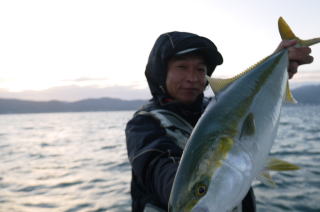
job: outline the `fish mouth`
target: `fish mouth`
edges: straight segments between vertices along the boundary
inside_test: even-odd
[[[168,211],[169,212],[209,212],[209,209],[206,207],[196,207],[190,210],[182,209],[173,209],[173,208],[169,206]]]
[[[193,212],[209,212],[209,209],[206,207],[200,206],[196,206],[190,211]]]
[[[197,204],[192,204],[192,199],[191,201],[185,204],[180,204],[174,205],[176,204],[171,205],[169,202],[168,208],[168,212],[210,212],[208,205],[202,205],[204,204],[199,205],[196,203]]]

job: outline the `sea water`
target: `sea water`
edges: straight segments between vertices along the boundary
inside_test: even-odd
[[[15,212],[62,211],[66,212],[85,211],[96,212],[100,211],[123,212],[130,211],[130,186],[131,172],[126,151],[124,130],[126,122],[132,117],[134,111],[126,111],[122,112],[63,113],[0,115],[0,212]],[[277,173],[272,173],[277,188],[270,188],[258,182],[253,183],[256,196],[258,211],[320,211],[320,106],[299,106],[297,107],[284,107],[282,114],[278,135],[272,150],[272,156],[292,162],[302,167],[300,171]]]

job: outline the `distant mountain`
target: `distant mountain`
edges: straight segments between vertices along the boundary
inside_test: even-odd
[[[146,103],[146,100],[124,100],[112,98],[101,98],[97,99],[87,99],[79,101],[72,102],[56,101],[33,101],[13,99],[0,99],[0,114],[26,113],[38,113],[61,112],[79,112],[102,111],[108,111],[131,110],[135,110],[145,103]]]
[[[320,84],[316,84],[318,85],[307,85],[299,87],[293,90],[292,91],[293,96],[295,97],[299,104],[309,104],[316,105],[320,104]]]
[[[0,114],[27,113],[39,113],[62,112],[80,112],[103,111],[135,110],[137,109],[142,105],[148,101],[146,100],[124,100],[113,98],[109,98],[87,99],[79,101],[72,102],[56,101],[33,101],[13,99],[0,99]],[[292,90],[294,97],[298,100],[299,104],[307,104],[320,105],[320,84],[316,85],[308,85],[302,86]]]

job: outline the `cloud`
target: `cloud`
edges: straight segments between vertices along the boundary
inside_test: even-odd
[[[298,71],[298,73],[289,81],[292,88],[298,87],[302,86],[306,84],[320,84],[320,71]]]
[[[90,83],[90,85],[80,86],[78,84],[74,85],[58,86],[54,87],[44,90],[31,90],[16,92],[9,91],[4,88],[0,88],[0,98],[13,98],[29,100],[34,100],[43,101],[52,100],[75,101],[90,98],[96,98],[109,97],[123,99],[127,100],[138,99],[147,99],[152,98],[149,89],[144,85],[138,83],[131,85],[121,85],[105,87],[95,86]],[[291,88],[295,88],[307,84],[320,84],[320,71],[299,71],[290,82]],[[74,79],[70,79],[70,81],[75,82],[75,81],[82,82],[90,82],[93,80],[99,80],[103,81],[103,78],[76,78]],[[205,94],[211,96],[213,92],[207,88]]]
[[[119,86],[107,87],[101,88],[93,86],[62,86],[58,87],[55,87],[48,89],[40,91],[31,91],[11,92],[4,89],[0,89],[0,98],[13,98],[29,100],[34,100],[43,101],[52,100],[75,101],[90,98],[96,98],[109,97],[129,100],[136,99],[149,99],[151,96],[149,90],[146,88],[137,89],[130,86]]]
[[[295,77],[291,80],[294,82],[320,82],[320,71],[299,71],[297,75],[295,75]]]
[[[94,82],[107,81],[111,79],[106,78],[97,78],[83,77],[79,77],[81,78],[69,79],[65,79],[61,81],[68,82]]]

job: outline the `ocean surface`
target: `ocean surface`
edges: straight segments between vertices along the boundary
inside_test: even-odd
[[[123,112],[67,113],[0,115],[0,212],[23,212],[54,211],[61,212],[92,211],[129,212],[131,205],[129,191],[131,175],[126,152],[124,130],[126,122],[130,119],[134,111],[127,111]],[[283,109],[278,135],[272,150],[272,155],[278,158],[290,161],[302,167],[301,170],[292,172],[272,173],[274,181],[278,184],[276,188],[267,187],[258,182],[253,183],[257,201],[258,211],[266,212],[281,211],[300,211],[307,212],[315,211],[320,212],[320,106],[299,106],[297,107],[287,107]]]

